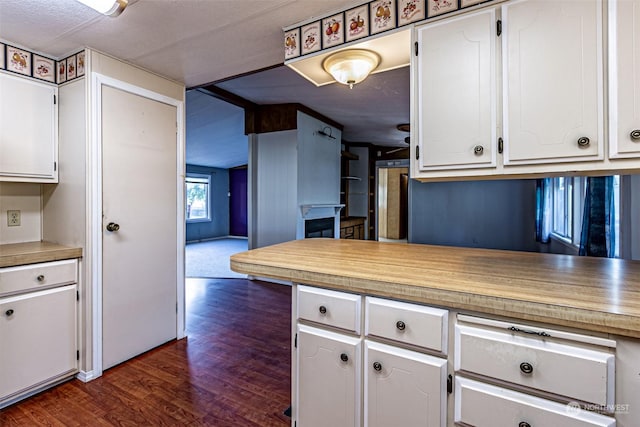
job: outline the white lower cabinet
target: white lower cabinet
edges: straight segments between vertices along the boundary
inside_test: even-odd
[[[298,404],[297,413],[299,425],[307,427],[319,426],[346,427],[360,426],[361,386],[361,353],[362,343],[361,339],[305,325],[299,325],[297,335],[298,354],[297,361],[297,399]]]
[[[447,361],[444,359],[397,347],[366,340],[364,358],[364,425],[370,427],[407,426],[446,426],[446,403]]]
[[[504,388],[457,376],[455,382],[455,393],[456,397],[454,421],[459,424],[477,427],[614,427],[616,423],[614,418],[582,410],[575,403],[564,404],[529,395]]]
[[[447,361],[445,357],[448,311],[414,304],[367,296],[362,313],[363,297],[355,294],[327,290],[296,284],[294,306],[294,321],[296,329],[293,389],[294,396],[292,425],[299,427],[361,427],[443,427],[447,425]],[[421,348],[437,355],[426,354]],[[363,320],[365,332],[361,333]]]
[[[76,341],[76,284],[18,295],[0,299],[0,341],[2,350],[0,352],[0,406],[27,391],[49,383],[66,375],[77,372]]]

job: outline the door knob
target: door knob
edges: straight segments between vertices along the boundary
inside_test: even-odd
[[[119,224],[111,222],[106,226],[106,230],[110,232],[114,232],[118,231],[120,227]]]

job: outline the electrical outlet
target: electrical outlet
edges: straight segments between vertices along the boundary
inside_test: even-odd
[[[19,210],[8,210],[7,213],[7,225],[10,227],[16,226],[20,226],[21,222],[21,211]]]

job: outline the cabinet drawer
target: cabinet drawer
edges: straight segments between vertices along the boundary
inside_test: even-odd
[[[75,283],[77,282],[77,260],[67,260],[27,265],[12,267],[0,268],[0,295],[8,295],[22,292]]]
[[[552,393],[574,399],[601,405],[610,405],[614,403],[615,356],[611,353],[581,346],[557,342],[548,338],[532,338],[519,333],[458,324],[455,328],[455,348],[454,367],[456,371],[466,371]]]
[[[572,404],[567,405],[536,397],[461,377],[456,377],[455,384],[455,399],[454,422],[477,427],[518,426],[588,427],[615,427],[615,419],[603,415],[582,410]]]
[[[297,290],[297,296],[298,318],[350,331],[360,334],[361,312],[361,296],[342,292],[310,287],[302,285],[298,285]]]
[[[365,308],[365,334],[369,336],[376,336],[437,351],[446,354],[447,350],[447,337],[448,311],[420,305],[372,297],[366,297]]]

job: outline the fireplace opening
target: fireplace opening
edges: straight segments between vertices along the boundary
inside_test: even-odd
[[[334,225],[335,217],[329,217],[327,218],[309,219],[305,220],[305,238],[334,238]]]

